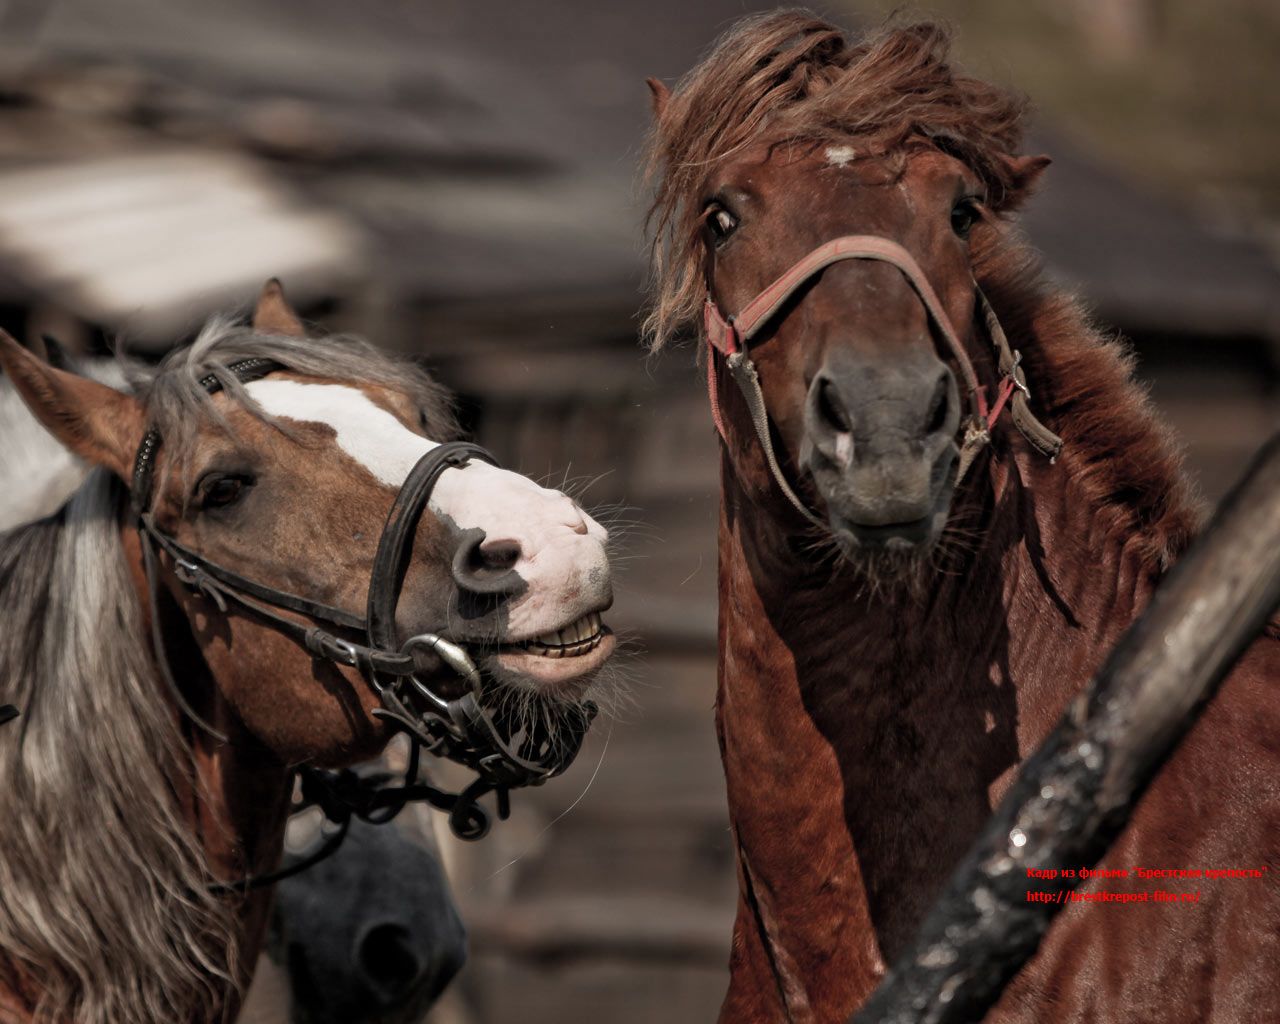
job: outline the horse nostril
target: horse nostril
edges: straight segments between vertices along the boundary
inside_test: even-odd
[[[407,928],[397,923],[383,923],[372,927],[359,939],[355,953],[357,971],[384,1005],[390,1005],[410,993],[421,977],[424,965],[413,943],[413,937]]]
[[[485,540],[476,548],[481,570],[497,572],[505,572],[513,568],[518,562],[522,549],[516,540]]]
[[[517,541],[506,539],[489,541],[483,533],[477,530],[463,540],[454,557],[452,567],[454,579],[461,590],[480,595],[499,595],[516,593],[523,583],[515,569],[523,550]]]
[[[823,379],[819,384],[817,396],[817,408],[820,418],[838,433],[849,433],[852,429],[850,420],[833,382],[829,379]]]
[[[932,397],[926,419],[925,437],[930,437],[944,430],[949,415],[950,393],[950,375],[945,371],[939,378]]]

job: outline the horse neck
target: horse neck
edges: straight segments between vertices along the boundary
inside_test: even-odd
[[[1012,442],[976,472],[957,514],[972,541],[964,551],[950,553],[919,592],[871,587],[850,571],[815,574],[788,557],[772,524],[749,508],[726,461],[723,471],[720,535],[720,675],[717,712],[730,804],[753,926],[768,938],[774,975],[821,979],[805,999],[840,1007],[871,989],[884,964],[903,946],[1016,771],[1147,599],[1159,575],[1154,543],[1120,527],[1128,520],[1104,507],[1086,461],[1069,450],[1053,466]]]
[[[274,870],[280,857],[292,790],[291,775],[277,757],[248,730],[221,695],[180,611],[162,596],[160,610],[166,641],[165,657],[184,696],[201,718],[227,737],[225,743],[201,725],[183,716],[181,729],[190,747],[193,775],[173,779],[173,789],[184,816],[203,850],[211,873],[218,880],[232,883]],[[270,887],[252,891],[238,905],[240,966],[246,986],[265,936],[271,902]],[[150,605],[138,534],[128,527],[121,537],[144,615],[146,635],[150,636]],[[172,705],[175,718],[181,714],[171,693],[160,695]],[[229,1006],[220,1011],[233,1020],[236,1008]]]

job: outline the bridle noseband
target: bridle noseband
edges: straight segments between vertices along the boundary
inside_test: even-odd
[[[716,353],[725,358],[729,371],[744,398],[770,472],[784,496],[809,522],[825,528],[826,524],[802,500],[787,481],[778,462],[771,437],[769,419],[755,366],[749,355],[749,343],[777,315],[789,298],[829,265],[846,260],[873,260],[890,264],[902,272],[922,302],[960,370],[971,409],[961,444],[956,480],[962,479],[980,450],[990,441],[991,432],[1007,404],[1015,425],[1036,450],[1053,460],[1062,448],[1062,440],[1033,416],[1028,405],[1029,391],[1020,364],[1020,355],[1011,348],[995,313],[975,281],[977,303],[996,357],[1001,382],[995,403],[989,404],[971,361],[945,311],[919,264],[905,248],[890,239],[874,235],[849,235],[822,244],[800,259],[732,316],[723,316],[709,291],[704,306],[704,329],[710,350],[708,357],[708,388],[714,421],[721,437],[728,441],[719,404],[715,360]]]
[[[373,563],[365,617],[256,582],[207,560],[158,529],[149,510],[160,434],[153,426],[143,438],[134,465],[131,501],[137,524],[149,594],[153,644],[161,672],[185,714],[217,738],[227,739],[192,710],[172,676],[165,651],[158,611],[158,548],[172,560],[174,575],[182,584],[212,601],[225,614],[233,603],[292,639],[316,658],[359,670],[383,705],[372,712],[406,734],[412,745],[404,786],[360,795],[359,777],[302,767],[304,795],[331,818],[355,815],[371,821],[388,820],[409,799],[422,799],[448,812],[452,830],[463,839],[479,839],[489,828],[488,814],[477,802],[490,791],[497,794],[499,817],[507,817],[510,789],[541,784],[566,770],[576,757],[597,708],[587,701],[568,711],[554,727],[544,721],[532,726],[484,705],[485,680],[463,645],[439,634],[423,633],[400,640],[394,619],[410,557],[414,534],[436,483],[447,469],[464,467],[474,458],[497,466],[495,458],[482,447],[464,441],[439,444],[420,458],[402,484],[383,528]],[[450,794],[417,779],[420,750],[455,760],[478,777],[460,793]],[[244,384],[286,367],[268,359],[255,358],[228,363],[225,371]],[[460,680],[460,696],[438,692],[419,666],[433,657]],[[297,867],[225,888],[241,889],[278,880],[301,869]],[[199,382],[212,395],[224,387],[218,373],[210,373]],[[363,636],[354,641],[314,624],[314,619]],[[303,623],[280,612],[289,611],[313,621]],[[356,793],[339,799],[344,786]]]

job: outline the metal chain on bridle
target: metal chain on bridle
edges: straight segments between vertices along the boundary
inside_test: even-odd
[[[888,263],[902,272],[928,312],[932,325],[942,335],[949,353],[959,367],[970,407],[959,449],[956,483],[963,479],[980,451],[990,442],[992,430],[1007,405],[1015,426],[1035,449],[1052,461],[1062,449],[1063,440],[1041,423],[1029,409],[1030,392],[1020,364],[1020,354],[1011,347],[995,313],[975,280],[974,287],[977,306],[994,353],[1001,380],[995,402],[989,404],[970,358],[922,269],[906,249],[889,239],[874,235],[849,235],[825,243],[804,256],[746,304],[737,314],[724,317],[711,294],[711,280],[704,306],[704,330],[710,350],[708,358],[708,390],[714,420],[721,437],[727,439],[719,403],[715,356],[722,356],[747,405],[768,469],[784,497],[810,523],[825,528],[823,520],[810,509],[787,481],[774,451],[768,414],[755,365],[749,356],[749,342],[777,316],[787,300],[825,268],[843,260],[872,260]]]
[[[364,616],[255,582],[188,549],[158,528],[150,510],[160,433],[153,426],[142,439],[134,465],[131,500],[139,536],[150,605],[152,640],[159,669],[180,708],[196,725],[224,742],[228,738],[191,708],[169,667],[159,613],[159,553],[169,557],[177,581],[211,601],[225,615],[234,605],[294,640],[315,658],[358,670],[382,704],[372,712],[409,738],[410,754],[402,783],[390,786],[388,775],[298,767],[302,797],[290,813],[317,806],[337,829],[316,852],[275,872],[214,887],[220,891],[246,891],[294,875],[337,851],[353,817],[372,823],[389,822],[409,801],[424,801],[448,813],[451,830],[462,839],[477,840],[487,833],[491,819],[479,800],[494,792],[499,818],[507,818],[511,789],[541,784],[565,771],[574,760],[597,710],[590,701],[566,710],[554,726],[540,719],[532,725],[497,707],[486,706],[487,683],[464,646],[439,634],[423,633],[400,640],[394,620],[415,532],[436,482],[446,470],[464,468],[471,459],[498,464],[487,450],[465,441],[436,445],[417,462],[401,486],[382,531],[371,572]],[[475,773],[475,781],[453,794],[420,779],[420,756],[423,751],[454,761]],[[250,358],[230,363],[225,371],[245,384],[285,367],[267,358]],[[212,395],[224,387],[218,373],[209,373],[199,383]],[[442,669],[454,678],[447,687],[435,683]],[[317,622],[360,637],[352,640]]]

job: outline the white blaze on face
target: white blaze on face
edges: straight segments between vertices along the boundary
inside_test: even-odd
[[[853,161],[856,155],[854,147],[846,145],[828,147],[825,151],[825,155],[829,164],[833,166],[842,167]]]
[[[514,567],[529,588],[508,607],[508,632],[510,639],[522,639],[565,626],[596,606],[592,603],[609,590],[609,569],[604,546],[608,533],[563,493],[540,486],[524,476],[474,460],[463,467],[446,469],[435,484],[428,507],[435,515],[447,517],[460,529],[482,529],[488,542],[515,542],[521,552]],[[416,463],[439,444],[415,433],[356,387],[266,379],[248,383],[247,392],[271,416],[306,423],[320,423],[333,428],[337,446],[384,485],[398,490]]]

